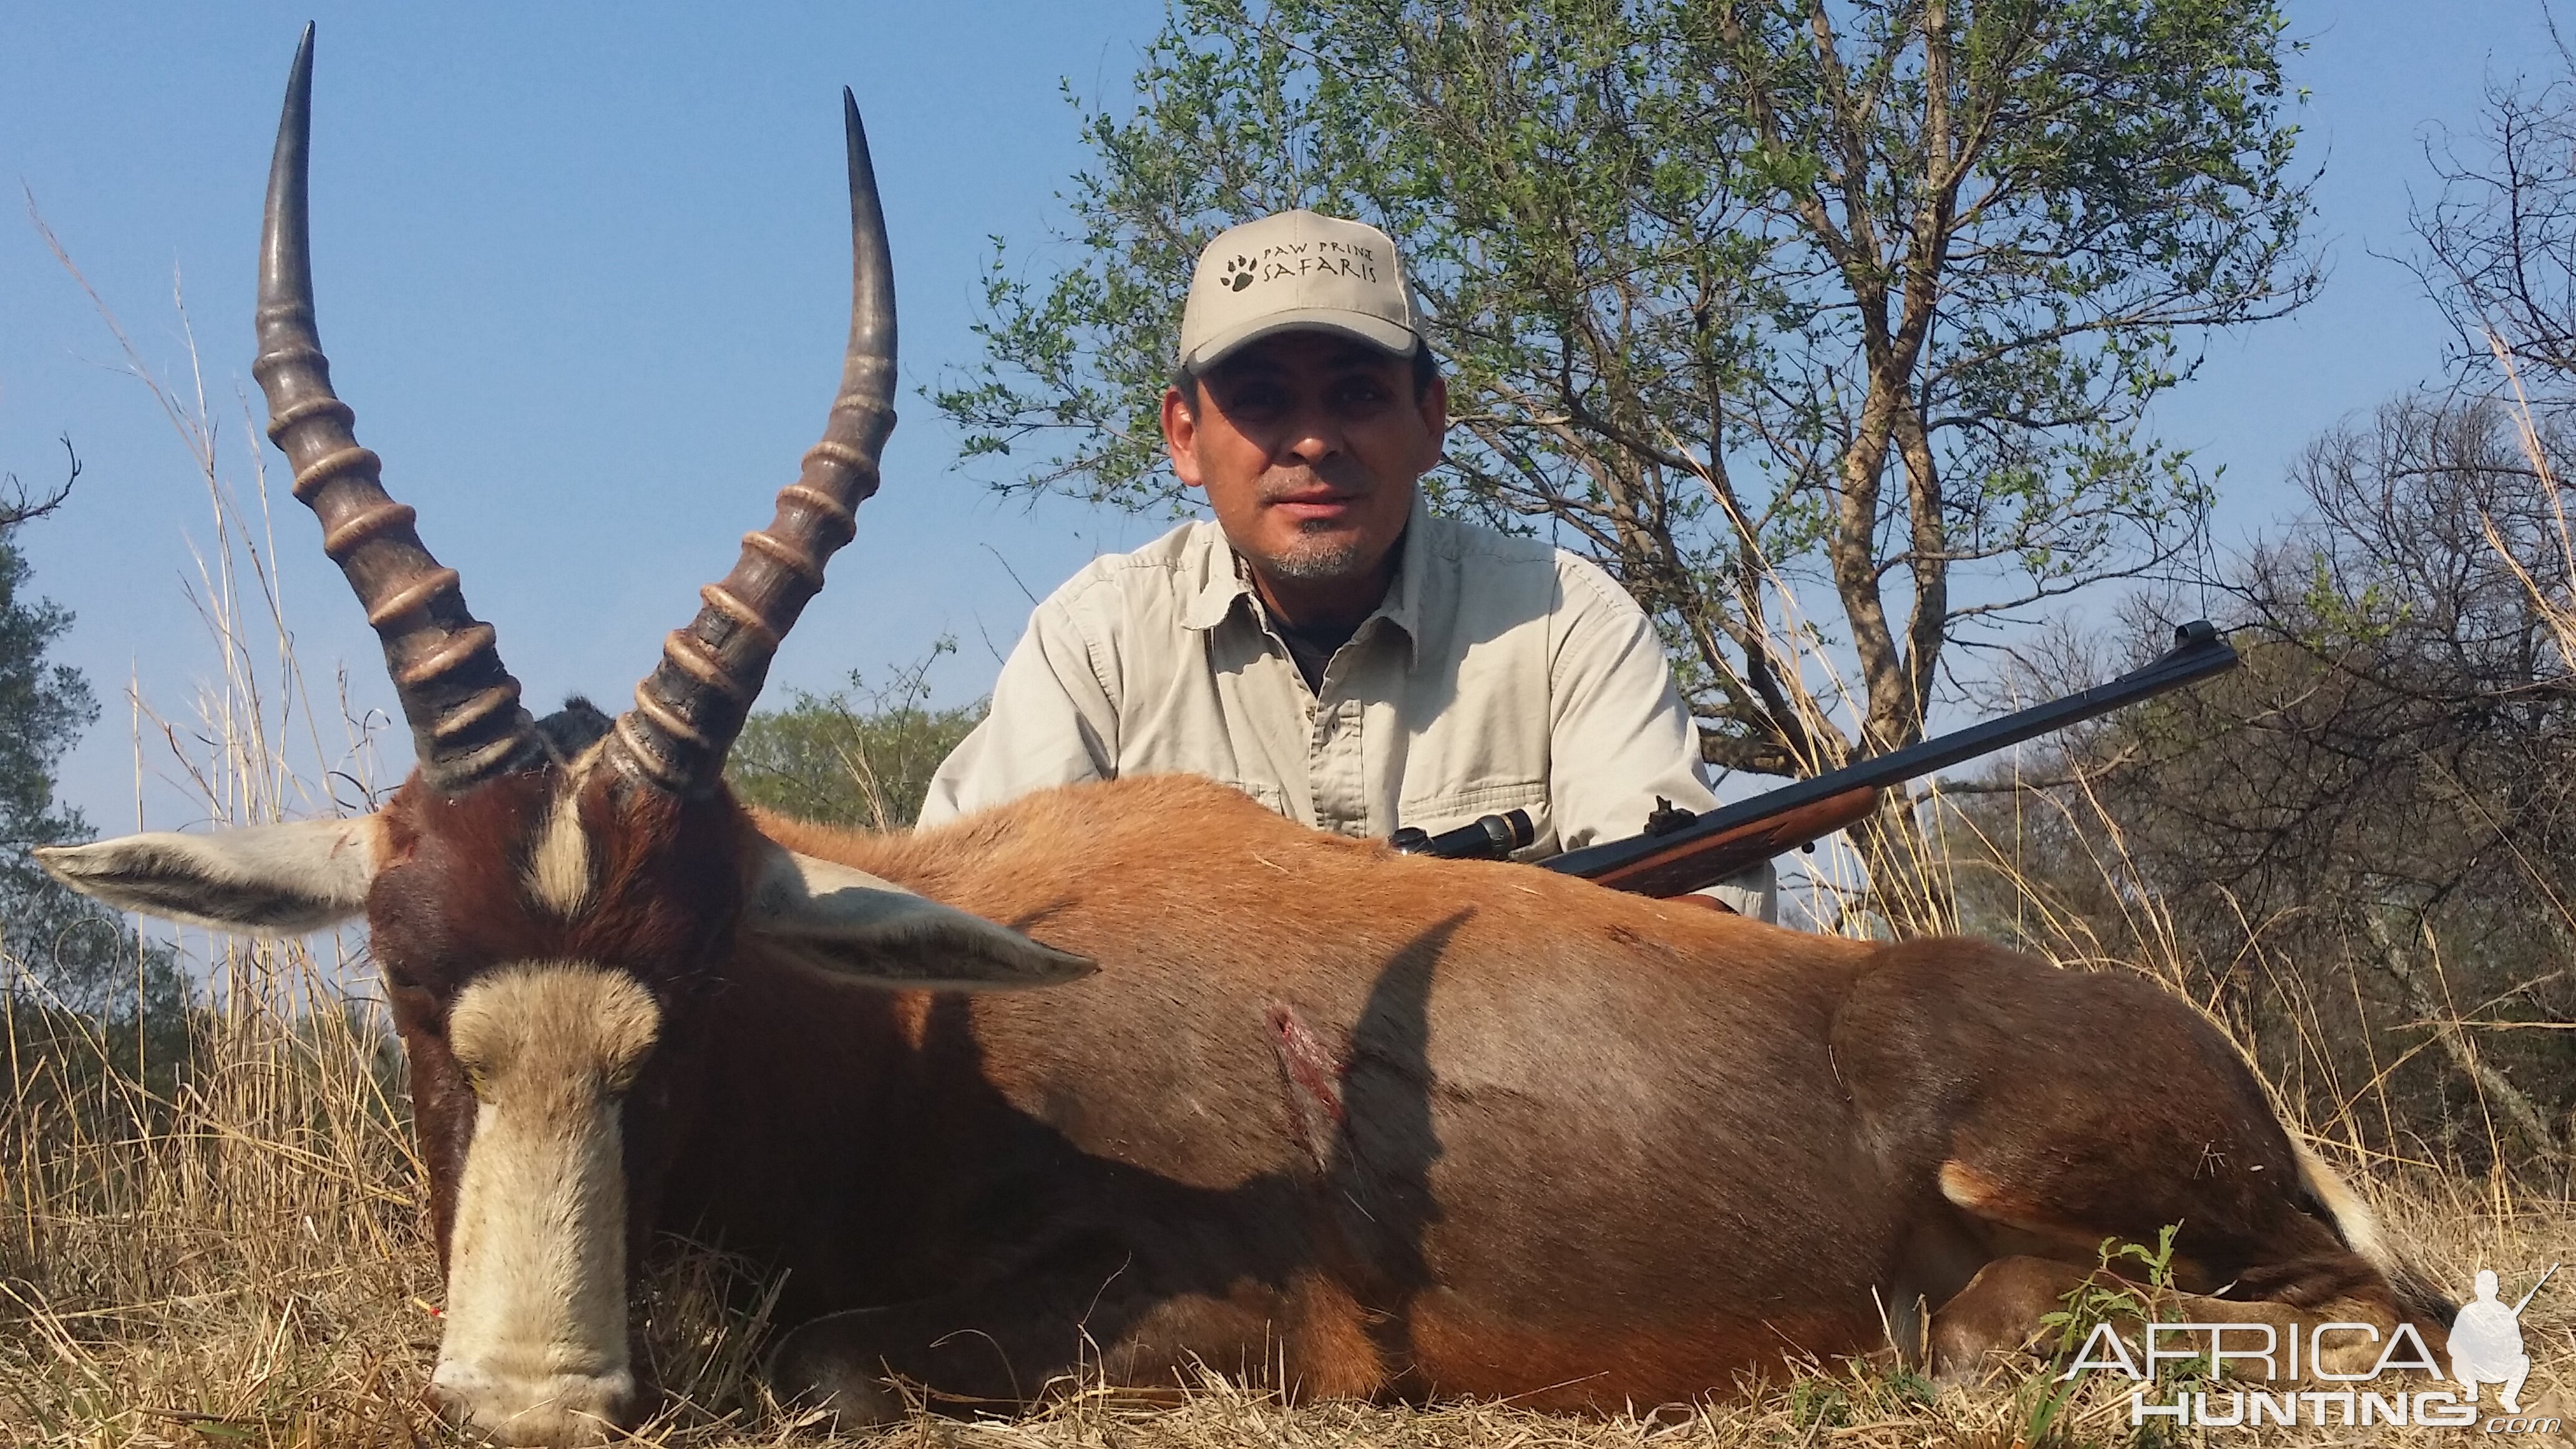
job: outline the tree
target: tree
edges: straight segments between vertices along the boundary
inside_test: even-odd
[[[29,593],[32,571],[14,539],[20,527],[54,513],[68,498],[81,468],[66,439],[68,464],[62,484],[40,495],[22,488],[14,474],[0,477],[0,992],[99,1021],[122,1020],[140,1030],[176,1031],[182,982],[171,954],[144,946],[113,912],[71,892],[43,872],[30,854],[35,847],[84,841],[92,834],[79,812],[54,800],[55,769],[99,711],[91,689],[78,670],[48,660],[49,650],[73,623],[69,611]]]
[[[2500,359],[2537,376],[2545,390],[2562,392],[2576,376],[2576,60],[2559,41],[2560,76],[2544,83],[2489,81],[2479,137],[2468,156],[2448,137],[2427,141],[2427,157],[2442,187],[2412,218],[2423,249],[2414,262],[2418,277],[2459,334],[2457,360],[2470,376],[2487,375]]]
[[[916,820],[934,771],[984,714],[984,703],[942,709],[929,706],[928,671],[940,656],[954,651],[954,641],[941,639],[927,658],[895,671],[891,684],[873,688],[855,671],[846,690],[818,696],[797,691],[784,709],[757,711],[748,720],[728,760],[729,781],[739,795],[751,803],[811,821],[881,830],[909,829]]]
[[[1138,110],[1085,118],[1095,165],[1072,182],[1078,251],[1052,278],[1023,280],[998,247],[986,281],[985,360],[935,396],[1006,488],[1058,490],[1136,509],[1170,504],[1154,418],[1194,254],[1222,226],[1293,204],[1364,217],[1398,237],[1452,379],[1454,426],[1434,505],[1521,530],[1543,529],[1609,568],[1659,620],[1712,763],[1774,775],[1810,774],[1918,740],[1949,643],[2073,588],[2156,570],[2194,539],[2210,495],[2188,458],[2142,435],[2144,405],[2191,373],[2190,337],[2296,307],[2318,280],[2298,242],[2311,208],[2281,109],[2282,18],[2263,0],[1441,0],[1178,0],[1137,75]],[[1914,845],[1902,808],[1882,817],[1868,844],[1883,888]],[[1833,601],[1830,623],[1800,607],[1815,593]],[[1856,661],[1848,688],[1822,661]]]

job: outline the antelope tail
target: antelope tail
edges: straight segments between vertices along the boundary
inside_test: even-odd
[[[2390,1283],[2400,1310],[2410,1318],[2427,1320],[2446,1328],[2455,1316],[2458,1306],[2390,1243],[2374,1210],[2330,1167],[2294,1135],[2292,1142],[2302,1187],[2352,1251],[2378,1269]]]

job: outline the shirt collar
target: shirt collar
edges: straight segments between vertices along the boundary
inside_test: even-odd
[[[1218,523],[1211,519],[1198,522],[1190,562],[1190,572],[1196,576],[1196,590],[1183,611],[1182,625],[1195,631],[1205,631],[1219,625],[1233,612],[1238,600],[1252,597],[1252,588]]]
[[[1201,524],[1197,564],[1198,586],[1183,612],[1181,622],[1193,631],[1206,631],[1224,622],[1242,602],[1258,603],[1248,573],[1215,521],[1205,519]],[[1429,570],[1427,504],[1417,483],[1399,553],[1397,567],[1386,596],[1360,629],[1367,630],[1371,621],[1381,619],[1404,634],[1408,651],[1408,669],[1419,664],[1419,621]]]

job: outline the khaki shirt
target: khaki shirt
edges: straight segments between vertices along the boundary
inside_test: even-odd
[[[1191,772],[1234,786],[1286,817],[1347,836],[1382,837],[1405,825],[1437,833],[1515,807],[1529,812],[1538,833],[1524,860],[1640,833],[1659,795],[1695,812],[1713,806],[1695,736],[1648,618],[1599,567],[1549,545],[1430,515],[1417,495],[1388,595],[1309,688],[1214,521],[1190,522],[1133,553],[1099,557],[1039,605],[997,681],[989,714],[937,770],[919,819],[928,827],[1047,786],[1140,773]],[[1767,879],[1721,894],[1749,914],[1768,914]]]

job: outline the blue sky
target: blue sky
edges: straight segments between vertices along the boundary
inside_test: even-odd
[[[1160,2],[698,7],[25,5],[0,9],[0,155],[155,369],[192,387],[171,284],[183,283],[229,479],[248,483],[243,415],[258,202],[284,74],[302,20],[320,21],[314,191],[319,312],[341,390],[433,550],[464,573],[469,596],[537,701],[583,689],[616,708],[815,437],[836,374],[848,287],[836,91],[853,86],[870,125],[897,258],[907,391],[881,494],[779,661],[772,683],[819,688],[918,658],[944,633],[962,647],[935,675],[944,698],[980,694],[1039,594],[1097,552],[1141,543],[1165,524],[1065,505],[1002,503],[952,466],[956,439],[912,391],[968,360],[986,237],[1006,235],[1023,265],[1044,265],[1065,179],[1086,159],[1059,87],[1117,102],[1162,11]],[[2219,541],[2232,546],[2287,513],[2283,466],[2324,426],[2439,373],[2446,335],[2404,268],[2408,198],[2431,187],[2421,141],[2435,123],[2473,129],[2482,83],[2554,66],[2535,0],[2432,5],[2293,3],[2307,161],[2324,163],[2319,238],[2333,271],[2323,297],[2303,314],[2212,342],[2203,375],[2158,410],[2162,436],[2226,467]],[[202,478],[101,322],[22,214],[0,218],[0,468],[47,482],[69,432],[87,468],[70,506],[23,536],[42,590],[80,616],[61,656],[88,672],[108,713],[66,768],[63,792],[104,827],[136,820],[135,770],[122,695],[130,678],[169,715],[223,667],[186,593],[213,535]],[[290,626],[317,691],[342,659],[361,705],[386,699],[374,640],[282,485],[274,521]],[[187,822],[181,793],[151,788],[143,812],[154,826]]]

